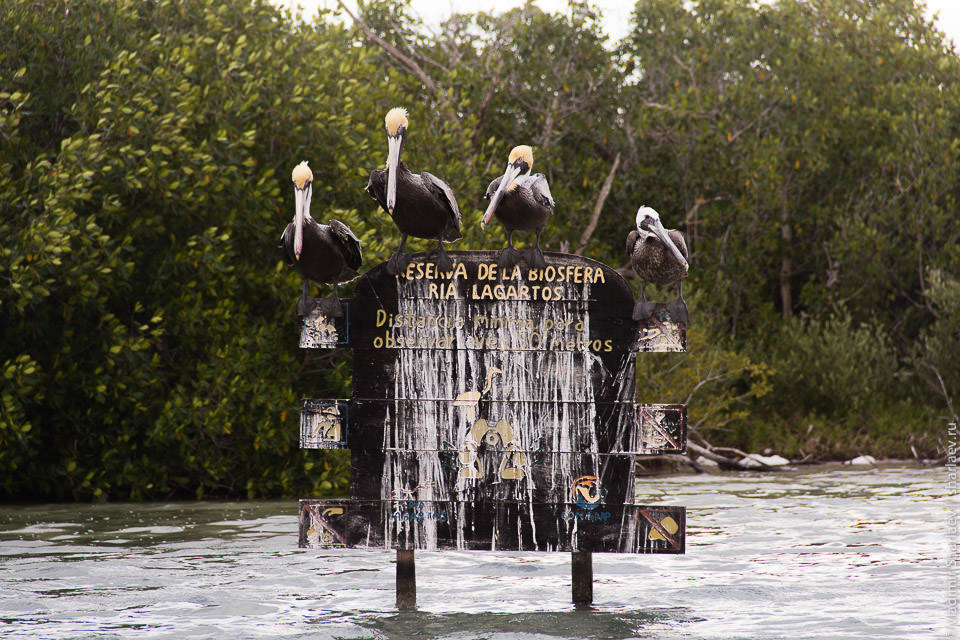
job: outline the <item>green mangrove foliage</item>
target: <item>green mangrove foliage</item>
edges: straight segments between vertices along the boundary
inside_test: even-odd
[[[464,248],[496,248],[504,241],[500,227],[479,231],[482,194],[515,143],[533,144],[536,170],[546,172],[558,207],[544,238],[547,248],[575,250],[617,266],[626,264],[622,243],[638,206],[649,203],[686,235],[691,249],[691,353],[641,359],[641,396],[648,400],[689,401],[692,421],[711,442],[744,448],[781,447],[786,454],[937,455],[942,426],[958,412],[960,232],[960,66],[955,52],[912,0],[879,3],[785,0],[756,6],[725,0],[641,0],[635,8],[629,36],[610,43],[593,8],[575,1],[564,13],[545,13],[532,4],[501,14],[456,14],[435,34],[421,26],[404,3],[366,3],[356,21],[322,12],[306,23],[259,0],[6,0],[0,11],[0,499],[135,499],[180,496],[289,496],[344,491],[347,473],[343,454],[298,451],[296,422],[299,397],[349,395],[349,364],[343,354],[302,354],[296,347],[294,307],[300,278],[283,265],[274,245],[294,209],[288,171],[307,159],[315,175],[314,216],[345,220],[361,237],[367,267],[381,261],[397,241],[391,225],[362,190],[369,172],[385,160],[382,116],[391,105],[410,109],[409,166],[434,172],[453,186],[464,213]],[[606,199],[599,196],[608,176],[614,185]]]

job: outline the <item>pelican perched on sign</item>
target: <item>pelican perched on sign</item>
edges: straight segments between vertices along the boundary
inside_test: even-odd
[[[402,252],[408,236],[427,239],[437,239],[438,245],[429,257],[436,253],[436,265],[442,271],[449,271],[453,265],[443,246],[444,241],[451,242],[460,238],[461,215],[453,192],[446,183],[429,173],[414,174],[407,169],[399,158],[407,132],[408,124],[407,111],[402,108],[392,108],[385,117],[388,146],[387,169],[371,171],[366,191],[390,214],[401,233],[401,244],[388,263],[388,273],[397,274],[409,263],[409,256]]]
[[[686,277],[689,267],[687,259],[688,252],[683,235],[675,229],[667,230],[662,226],[659,215],[654,209],[643,205],[638,211],[636,217],[636,229],[630,232],[626,241],[626,250],[633,268],[642,280],[641,298],[634,306],[633,320],[644,320],[650,317],[655,307],[654,303],[645,301],[645,287],[648,282],[660,285],[678,284],[678,298],[666,306],[673,321],[687,323],[688,319],[687,308],[682,296],[682,278]]]
[[[308,316],[315,306],[327,317],[339,317],[344,314],[337,293],[337,286],[358,276],[357,270],[362,263],[361,246],[359,240],[347,226],[338,220],[330,220],[327,226],[312,219],[309,211],[312,192],[313,175],[306,161],[297,164],[292,173],[296,204],[294,220],[285,229],[281,237],[280,246],[284,251],[288,264],[297,268],[303,278],[303,293],[297,304],[297,315]],[[333,285],[333,298],[317,301],[309,297],[309,280]]]
[[[481,226],[486,227],[494,213],[508,231],[508,246],[502,250],[498,262],[503,267],[511,267],[517,264],[520,253],[512,246],[512,235],[514,231],[536,231],[536,243],[534,248],[524,253],[530,266],[540,268],[547,266],[539,245],[542,232],[549,218],[553,214],[554,202],[544,174],[530,174],[533,163],[532,148],[526,145],[519,145],[511,150],[504,175],[491,182],[486,193],[490,202],[482,218]]]

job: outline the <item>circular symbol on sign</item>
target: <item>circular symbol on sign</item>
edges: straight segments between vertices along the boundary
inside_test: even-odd
[[[571,491],[574,503],[581,508],[589,510],[595,509],[600,503],[605,492],[600,488],[597,476],[586,475],[578,478],[572,484]]]

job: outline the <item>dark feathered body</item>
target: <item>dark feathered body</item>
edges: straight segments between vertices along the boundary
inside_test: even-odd
[[[627,236],[626,249],[633,269],[644,282],[659,285],[668,285],[679,281],[688,274],[686,268],[677,260],[675,256],[654,233],[645,230],[641,231],[634,230]],[[667,234],[685,258],[689,258],[684,236],[678,230],[667,230]]]
[[[397,164],[397,184],[396,205],[391,215],[396,225],[402,234],[425,239],[440,239],[451,242],[460,238],[461,215],[454,194],[447,184],[435,176],[426,172],[415,174],[406,169],[402,161]],[[384,210],[389,212],[387,205],[387,193],[388,171],[384,169],[371,172],[366,190]]]
[[[281,244],[288,264],[297,268],[303,278],[319,283],[336,284],[349,281],[358,276],[357,270],[362,262],[361,248],[359,240],[346,225],[337,220],[331,220],[329,225],[319,223],[308,216],[304,221],[302,240],[302,250],[299,261],[295,258],[294,248],[295,224],[291,223],[286,227],[281,238]]]
[[[541,173],[528,176],[522,176],[516,179],[517,186],[505,192],[493,214],[508,231],[542,231],[553,212],[554,204],[545,176]],[[504,177],[500,176],[489,184],[486,194],[487,198],[493,197]]]

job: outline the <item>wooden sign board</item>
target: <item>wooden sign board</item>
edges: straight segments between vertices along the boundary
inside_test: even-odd
[[[572,438],[562,438],[563,424],[542,419],[518,421],[515,426],[508,419],[488,420],[488,416],[512,416],[541,415],[542,406],[522,400],[483,400],[467,405],[462,412],[455,412],[461,419],[438,425],[437,451],[457,454],[473,449],[485,452],[508,451],[540,458],[556,453],[579,453],[596,449],[597,454],[650,455],[685,452],[686,432],[686,407],[678,404],[634,404],[628,408],[597,404],[596,429],[575,431]],[[393,401],[380,399],[329,400],[305,399],[301,411],[300,448],[353,448],[362,451],[404,451],[423,445],[407,427],[409,422],[406,412],[418,400],[398,405]],[[616,424],[608,417],[615,413],[626,418],[628,424]],[[457,406],[458,399],[420,400],[420,402],[447,402]]]
[[[494,252],[449,252],[455,268],[443,274],[419,257],[400,276],[391,276],[381,264],[359,279],[345,316],[335,323],[316,316],[305,320],[301,343],[323,348],[346,345],[354,349],[353,396],[348,400],[306,400],[301,418],[301,446],[316,448],[345,447],[351,450],[351,500],[303,501],[300,544],[311,546],[340,545],[427,549],[571,550],[646,553],[682,553],[685,521],[681,507],[647,507],[634,504],[634,456],[685,449],[686,415],[679,405],[641,405],[635,401],[635,351],[683,349],[684,328],[668,321],[662,306],[654,314],[660,333],[632,321],[633,295],[616,271],[589,259],[548,253],[546,269],[499,269]],[[410,516],[395,516],[399,505],[419,505]]]
[[[522,265],[505,272],[496,265],[496,252],[449,252],[459,258],[452,272],[440,273],[432,263],[413,261],[402,275],[388,280],[398,280],[409,289],[417,282],[425,300],[443,300],[444,306],[434,309],[442,314],[400,312],[398,293],[383,286],[384,264],[366,274],[357,287],[358,296],[385,295],[373,317],[357,316],[345,300],[345,317],[332,319],[316,313],[303,320],[300,339],[301,348],[415,349],[548,350],[582,350],[586,344],[594,351],[609,352],[613,342],[629,343],[633,350],[645,352],[685,352],[686,326],[672,320],[665,304],[657,304],[651,317],[641,323],[632,322],[629,312],[606,304],[615,300],[607,294],[629,290],[618,273],[599,263],[567,254],[547,253],[547,269],[530,269]],[[569,319],[568,307],[580,305],[581,313],[584,301],[590,306],[590,319],[596,326],[593,330],[577,322],[558,324],[557,318]],[[546,314],[536,327],[529,324],[530,318],[510,317],[488,312],[509,310],[521,306]],[[580,286],[587,289],[588,301],[571,289]],[[379,268],[376,282],[366,279]],[[616,279],[615,286],[607,287],[607,279]]]
[[[454,501],[442,502],[410,500],[332,500],[301,500],[300,505],[300,546],[308,548],[353,547],[357,546],[435,550],[451,549],[470,550],[573,551],[682,554],[684,550],[685,511],[683,507],[590,504],[585,501],[548,504],[500,501],[493,504],[476,504]]]

